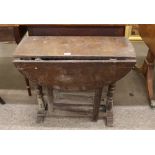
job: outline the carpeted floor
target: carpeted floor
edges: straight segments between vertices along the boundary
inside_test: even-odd
[[[37,105],[35,99],[35,95],[33,91],[33,97],[28,97],[27,92],[25,89],[25,83],[23,78],[20,74],[16,69],[12,63],[12,54],[16,46],[16,43],[0,43],[0,96],[8,103],[4,105],[0,105],[0,129],[155,129],[155,110],[150,108],[146,93],[145,85],[145,81],[143,77],[134,71],[132,71],[126,76],[117,83],[116,92],[114,98],[114,128],[106,128],[104,121],[101,117],[98,122],[95,123],[91,121],[91,118],[82,118],[74,117],[76,118],[67,117],[63,117],[59,116],[53,117],[49,114],[44,123],[40,124],[37,124],[36,121]],[[87,103],[87,104],[92,103],[93,96],[93,92],[78,93],[74,93],[68,94],[69,93],[55,91],[56,100],[62,100],[66,102]],[[137,57],[137,63],[141,64],[148,50],[146,46],[143,42],[133,42],[136,51]],[[103,93],[103,103],[105,96],[105,90]],[[58,115],[62,113],[61,111],[57,111]]]

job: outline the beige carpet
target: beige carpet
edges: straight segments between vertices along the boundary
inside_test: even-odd
[[[25,89],[25,85],[23,77],[20,74],[15,68],[11,61],[12,61],[12,54],[16,46],[15,43],[3,44],[5,43],[0,43],[0,96],[8,103],[4,105],[0,105],[0,129],[155,129],[155,110],[150,108],[146,93],[145,85],[145,81],[143,77],[134,71],[132,71],[126,76],[118,82],[116,86],[116,90],[114,98],[114,128],[106,128],[103,118],[100,118],[98,122],[92,122],[90,118],[83,118],[57,117],[52,117],[49,115],[42,124],[37,124],[36,121],[37,105],[35,99],[35,95],[33,91],[33,97],[28,97],[27,92]],[[62,100],[66,102],[82,103],[92,104],[93,96],[93,92],[78,93],[74,93],[68,94],[64,92],[56,92],[55,95],[57,100]],[[137,56],[137,60],[138,64],[142,63],[145,56],[147,52],[147,48],[143,42],[137,42],[132,44],[135,46]],[[105,101],[105,90],[103,93],[103,99],[102,103],[106,102]],[[58,115],[62,113],[61,111],[56,112]]]

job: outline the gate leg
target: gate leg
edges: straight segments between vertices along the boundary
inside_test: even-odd
[[[25,77],[26,86],[28,93],[29,96],[32,96],[31,89],[29,81],[29,79]]]
[[[47,100],[49,106],[48,110],[51,112],[55,111],[54,110],[54,99],[53,92],[53,88],[46,87],[48,88],[46,88],[47,94],[47,98],[48,102]]]
[[[115,83],[113,83],[109,85],[108,90],[107,96],[106,107],[106,125],[110,127],[114,126],[113,125],[113,95],[115,87]]]
[[[37,85],[36,91],[37,95],[38,108],[37,117],[37,121],[38,123],[43,122],[46,115],[46,112],[48,108],[47,106],[47,102],[46,104],[45,101],[43,97],[42,86]]]
[[[97,121],[98,119],[100,105],[102,93],[102,88],[100,88],[96,90],[95,93],[94,100],[93,113],[93,121]]]

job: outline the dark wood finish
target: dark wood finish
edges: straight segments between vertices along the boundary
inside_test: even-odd
[[[38,122],[42,121],[46,115],[47,108],[47,104],[52,102],[50,98],[46,104],[44,96],[46,95],[42,91],[42,87],[47,88],[47,95],[53,96],[50,89],[73,90],[96,90],[94,101],[93,116],[93,121],[98,119],[101,96],[102,89],[104,85],[109,85],[106,108],[106,112],[104,116],[107,120],[107,125],[112,127],[113,120],[113,116],[112,109],[113,101],[112,99],[113,95],[114,83],[120,79],[128,73],[135,64],[136,63],[134,50],[132,46],[126,38],[122,37],[66,37],[47,37],[43,36],[38,37],[25,37],[22,41],[18,46],[14,55],[14,63],[18,70],[26,77],[30,80],[37,85],[37,96],[39,108],[38,113]]]
[[[71,25],[28,25],[28,31],[30,36],[124,36],[125,34],[125,25],[116,24],[114,25],[107,24],[95,25],[91,24],[89,25],[79,24],[75,25],[73,24]]]
[[[36,87],[37,100],[38,102],[38,106],[37,121],[38,123],[43,122],[44,118],[46,115],[47,107],[47,103],[45,101],[44,96],[42,90],[42,86],[38,85]]]
[[[109,82],[109,75],[111,79],[116,81],[120,79],[131,67],[135,62],[135,55],[134,50],[132,46],[127,39],[118,37],[55,37],[25,37],[14,53],[14,57],[19,58],[21,57],[24,60],[15,60],[14,63],[18,65],[18,69],[25,74],[27,78],[31,79],[33,82],[37,82],[41,85],[47,85],[58,87],[58,83],[61,88],[73,89],[78,87],[77,83],[83,87],[85,87],[89,89],[93,89],[88,84],[99,86],[104,84],[104,81]],[[71,56],[63,55],[66,51],[71,53]],[[42,77],[38,79],[38,75]],[[98,79],[98,85],[96,83]],[[87,72],[86,75],[83,73]],[[62,75],[62,77],[58,76]]]
[[[29,81],[29,79],[25,77],[26,86],[28,93],[29,96],[32,96],[31,89]]]
[[[16,43],[19,44],[25,34],[27,30],[27,27],[25,26],[17,26],[13,27],[14,29],[14,35]]]
[[[33,82],[41,85],[48,86],[52,86],[57,89],[60,88],[66,90],[64,89],[77,90],[83,90],[94,89],[104,85],[104,84],[108,84],[112,81],[116,81],[118,80],[127,74],[135,63],[135,60],[118,60],[113,60],[80,60],[47,60],[49,61],[43,60],[14,60],[14,63],[19,71],[22,73],[29,79]]]
[[[144,41],[151,51],[151,52],[155,57],[155,24],[140,24],[139,27],[139,31],[141,36],[143,40]]]
[[[25,37],[22,41],[17,48],[15,53],[14,54],[15,57],[26,58],[26,57],[30,58],[34,58],[39,57],[39,58],[64,59],[96,59],[106,59],[113,58],[122,59],[122,57],[128,59],[134,59],[135,55],[134,50],[131,43],[124,37],[105,37],[101,36],[95,37],[97,36],[90,37],[86,36],[82,37],[74,36],[57,37],[53,36],[45,36],[41,37],[37,36],[32,36],[34,37]]]
[[[48,86],[46,89],[47,93],[47,99],[48,107],[50,108],[48,108],[50,112],[48,113],[52,113],[54,110],[54,101],[53,88]]]
[[[6,104],[4,100],[0,97],[0,104]]]
[[[13,32],[13,28],[11,27],[0,27],[0,42],[10,42],[11,40],[11,42],[15,40]]]
[[[123,24],[60,24],[62,25],[55,24],[51,24],[47,25],[47,24],[34,25],[30,24],[31,25],[26,25],[28,29],[28,32],[30,36],[125,36],[125,25]],[[29,87],[29,85],[26,86]]]
[[[98,119],[100,105],[102,94],[102,88],[103,87],[99,88],[95,91],[94,101],[93,112],[93,121],[97,121]]]
[[[115,87],[115,83],[110,83],[112,84],[109,84],[107,96],[106,109],[106,113],[107,115],[106,120],[107,126],[108,126],[112,127],[113,125],[113,96]]]
[[[139,25],[139,31],[142,38],[144,42],[145,42],[149,49],[146,59],[144,61],[143,65],[140,67],[138,67],[136,68],[142,72],[146,79],[146,86],[151,107],[155,107],[155,101],[153,87],[154,73],[153,75],[154,69],[155,52],[155,24],[141,24],[143,25]]]
[[[5,29],[5,32],[6,30],[7,28],[8,32],[7,34],[6,31],[5,34],[8,35],[9,35],[8,33],[9,33],[10,33],[9,40],[7,41],[10,41],[10,37],[11,35],[11,42],[12,40],[12,36],[18,45],[18,43],[19,43],[25,34],[27,30],[27,26],[25,25],[11,24],[0,24],[0,29]]]

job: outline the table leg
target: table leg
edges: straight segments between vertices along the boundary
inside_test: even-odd
[[[46,112],[48,108],[47,106],[47,102],[46,104],[43,96],[42,87],[43,86],[39,86],[39,84],[36,89],[37,97],[38,106],[37,121],[38,123],[43,122],[46,115]]]
[[[106,107],[106,122],[107,126],[112,127],[113,125],[113,96],[115,88],[115,83],[113,83],[109,85],[108,90],[107,96]]]
[[[15,40],[17,44],[19,44],[25,34],[27,30],[27,26],[16,26],[13,28]]]
[[[52,112],[54,111],[54,99],[53,92],[53,88],[51,88],[47,87],[47,98],[49,107],[48,110]]]
[[[26,86],[28,93],[29,96],[32,96],[31,89],[29,81],[29,79],[25,77]]]
[[[93,121],[97,121],[98,119],[100,105],[102,93],[102,88],[100,88],[96,90],[95,93],[94,100],[93,113]]]
[[[0,104],[6,104],[4,100],[0,97]]]

